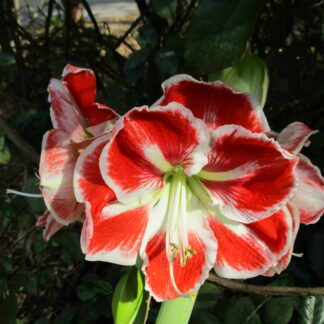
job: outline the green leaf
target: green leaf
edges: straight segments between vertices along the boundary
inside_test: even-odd
[[[172,19],[175,17],[177,5],[177,1],[175,0],[151,0],[151,3],[153,10],[156,14],[162,18],[167,19]]]
[[[22,230],[30,226],[34,222],[34,218],[28,213],[24,212],[22,212],[17,215],[18,228]]]
[[[179,64],[178,59],[174,51],[162,49],[156,54],[155,59],[154,61],[157,66],[158,71],[160,75],[160,79],[163,80],[175,74],[176,74],[178,67]]]
[[[214,314],[207,312],[194,312],[190,318],[190,324],[221,324],[221,322]]]
[[[221,81],[233,88],[240,91],[248,93],[257,100],[262,109],[264,107],[266,100],[269,84],[269,77],[267,67],[265,63],[259,56],[255,55],[247,55],[236,64],[231,67],[225,69],[215,73],[210,74],[208,78],[210,82],[211,81]]]
[[[208,74],[214,71],[220,70],[231,65],[241,57],[246,48],[248,39],[249,39],[262,4],[262,0],[202,0],[193,15],[188,31],[186,51],[185,56],[187,64],[199,73]]]
[[[16,63],[15,58],[11,55],[7,53],[1,52],[0,53],[0,67],[9,67],[15,64]]]
[[[194,311],[195,312],[199,312],[211,310],[223,296],[224,294],[224,289],[218,286],[214,285],[210,283],[206,283],[200,288],[199,293],[195,304]]]
[[[63,261],[68,262],[71,260],[82,260],[84,257],[80,247],[79,237],[78,234],[70,229],[63,231],[62,230],[57,234],[53,237],[52,242],[53,245],[60,246],[61,250],[61,254],[60,256]]]
[[[148,47],[145,47],[131,54],[127,60],[126,60],[123,69],[124,67],[124,71],[127,75],[127,72],[136,68],[137,68],[143,64],[144,64],[149,55],[151,51],[152,50]]]
[[[246,321],[254,311],[255,307],[252,301],[249,297],[240,297],[235,299],[232,305],[226,310],[225,319],[225,324],[230,324],[245,323]],[[261,324],[261,322],[260,318],[258,314],[255,314],[249,319],[248,324]],[[274,322],[272,324],[276,323],[277,324],[278,323]]]
[[[159,36],[153,26],[149,25],[142,25],[138,30],[136,36],[136,38],[142,48],[147,47],[149,47],[154,48],[158,42]]]
[[[43,239],[43,236],[41,232],[37,233],[33,239],[32,244],[33,249],[36,254],[38,254],[42,252],[47,248],[48,244],[48,242]]]
[[[302,303],[298,309],[299,316],[300,314],[298,324],[323,324],[324,322],[324,297],[322,296],[314,297],[316,296],[312,296],[308,297],[304,297]]]
[[[68,324],[72,323],[72,322],[74,315],[74,309],[70,308],[66,308],[68,309],[64,309],[59,315],[54,322],[54,324]]]
[[[21,272],[16,275],[10,280],[10,285],[11,289],[17,293],[21,292],[27,295],[36,295],[38,291],[38,285],[37,278],[32,274],[28,272]]]
[[[143,280],[141,276],[140,272],[136,267],[132,267],[123,276],[118,283],[116,287],[113,295],[112,304],[112,311],[115,324],[132,324],[134,321],[142,303],[144,294],[144,287]]]
[[[50,324],[50,321],[46,318],[40,318],[42,319],[38,319],[35,323],[36,324]]]
[[[106,295],[110,295],[112,292],[112,288],[110,284],[106,281],[102,280],[99,279],[95,273],[88,273],[83,277],[81,285],[78,286],[77,291],[78,295],[81,300],[86,301],[93,298],[94,297],[98,294]]]
[[[5,137],[2,135],[0,135],[0,164],[5,164],[9,163],[9,162],[11,158],[11,154],[7,144],[5,142]]]
[[[274,324],[272,323],[281,324],[287,324],[291,320],[296,302],[296,297],[275,297],[271,299],[264,305],[263,309],[265,324]]]
[[[0,305],[0,318],[2,322],[0,323],[11,324],[15,324],[16,322],[16,318],[18,311],[18,306],[16,298],[14,295],[9,295],[8,297],[4,299],[2,303]]]
[[[37,214],[42,214],[45,210],[46,208],[44,202],[42,198],[35,198],[25,197],[25,198],[30,209],[32,213]],[[30,193],[40,194],[40,191],[38,185],[39,181],[40,180],[35,177],[35,175],[32,175],[28,176],[24,191]]]

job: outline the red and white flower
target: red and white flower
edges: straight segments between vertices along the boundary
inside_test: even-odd
[[[118,116],[110,107],[95,103],[96,91],[96,79],[92,70],[67,65],[63,71],[62,80],[51,79],[48,89],[51,106],[50,111],[52,122],[54,128],[46,133],[43,138],[42,149],[39,173],[40,177],[40,186],[48,211],[37,224],[46,226],[43,236],[47,239],[63,226],[81,218],[85,208],[76,201],[73,189],[73,174],[76,161],[81,151],[91,142],[92,138],[111,131],[112,127]]]
[[[300,223],[305,225],[316,223],[324,212],[324,179],[319,169],[311,163],[309,159],[300,153],[303,147],[310,145],[309,137],[318,132],[312,130],[306,125],[300,122],[294,122],[290,124],[278,134],[272,131],[270,135],[277,140],[281,147],[296,155],[299,159],[296,169],[296,174],[298,181],[298,185],[296,193],[287,205],[294,215],[293,222],[293,233],[291,247],[287,253],[281,258],[275,266],[267,271],[264,275],[272,275],[275,273],[279,273],[287,267],[293,254],[293,246],[296,238]]]
[[[113,137],[109,134],[96,138],[81,154],[75,166],[74,188],[77,201],[86,205],[86,216],[81,237],[81,244],[87,260],[100,260],[125,265],[133,265],[141,258],[143,271],[146,277],[146,287],[157,300],[173,299],[197,291],[213,266],[219,275],[230,278],[247,278],[262,274],[276,265],[289,252],[295,228],[293,210],[287,206],[297,190],[295,170],[299,159],[265,134],[269,128],[262,111],[246,94],[236,92],[219,82],[211,83],[200,82],[182,74],[163,83],[164,95],[153,107],[134,108],[118,121],[113,131]]]

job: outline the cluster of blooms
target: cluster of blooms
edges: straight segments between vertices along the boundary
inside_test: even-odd
[[[291,123],[279,134],[271,131],[261,108],[246,94],[233,90],[219,82],[200,82],[187,75],[176,75],[163,83],[163,96],[150,107],[136,107],[121,117],[109,107],[95,103],[96,81],[93,71],[68,65],[64,70],[62,80],[51,80],[49,87],[49,99],[51,103],[51,116],[54,128],[46,133],[43,140],[40,169],[41,189],[48,211],[39,219],[38,224],[45,226],[44,237],[48,239],[63,226],[78,220],[82,220],[81,246],[87,260],[112,262],[123,265],[138,265],[145,275],[146,288],[158,301],[186,296],[199,289],[213,267],[222,278],[247,278],[259,275],[272,275],[286,268],[292,255],[294,242],[300,223],[307,224],[317,222],[324,210],[324,181],[318,169],[299,151],[309,143],[308,137],[315,132],[300,122]]]

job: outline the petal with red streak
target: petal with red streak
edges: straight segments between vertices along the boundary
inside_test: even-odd
[[[102,175],[106,183],[116,194],[119,201],[128,202],[134,199],[146,198],[153,192],[161,188],[164,184],[163,175],[177,165],[182,165],[187,174],[197,173],[207,162],[206,153],[209,149],[209,135],[208,130],[202,121],[193,117],[190,111],[175,102],[165,107],[156,107],[149,110],[145,107],[133,109],[115,126],[119,128],[111,142],[104,148],[100,160],[100,167]]]
[[[212,148],[209,157],[209,162],[198,175],[205,186],[213,197],[215,203],[226,217],[245,223],[256,221],[269,216],[282,208],[293,195],[296,189],[296,178],[294,171],[298,159],[287,152],[282,150],[278,144],[264,135],[252,133],[239,126],[228,125],[217,128],[212,135]]]
[[[79,207],[74,194],[73,187],[73,173],[78,154],[69,139],[69,134],[59,129],[54,129],[46,133],[43,138],[40,166],[40,184],[45,203],[48,209],[55,220],[61,224],[66,225],[79,218],[82,211]]]
[[[218,244],[217,256],[215,266],[215,270],[220,276],[228,278],[248,278],[256,276],[263,273],[288,251],[291,242],[292,230],[292,225],[291,216],[288,210],[285,208],[271,216],[258,222],[247,224],[242,224],[228,219],[219,212],[215,212],[214,215],[209,217],[209,226],[213,231]]]
[[[47,211],[39,218],[36,224],[38,226],[45,226],[45,228],[43,232],[43,237],[45,241],[47,241],[59,230],[64,226],[56,221],[51,215],[49,211]]]
[[[104,208],[101,213],[90,213],[88,202],[86,205],[86,221],[83,226],[81,238],[81,245],[86,255],[86,260],[93,261],[104,261],[124,265],[132,265],[136,263],[137,256],[142,242],[148,218],[148,209],[146,205],[128,206],[123,206],[120,204],[111,205]],[[114,213],[119,210],[119,213]]]
[[[298,154],[300,159],[296,169],[299,182],[296,194],[291,201],[298,209],[300,217],[300,222],[303,224],[312,224],[317,222],[324,212],[324,179],[319,169],[310,162],[310,160],[301,154]]]
[[[52,79],[50,82],[48,89],[49,95],[49,100],[51,104],[50,112],[53,125],[54,128],[61,129],[67,132],[72,140],[76,141],[80,141],[84,139],[85,133],[84,129],[87,125],[85,120],[82,115],[74,99],[71,95],[69,91],[63,84],[60,80]]]
[[[294,154],[298,154],[302,150],[303,146],[307,145],[308,138],[312,135],[318,132],[311,129],[306,125],[300,122],[294,122],[290,124],[278,134],[277,139],[281,147]]]
[[[288,252],[281,257],[275,265],[270,268],[263,274],[261,275],[268,276],[272,276],[276,274],[280,274],[282,271],[286,269],[290,262],[292,256],[294,244],[298,231],[300,223],[299,215],[298,212],[297,208],[296,208],[289,203],[287,205],[288,212],[290,213],[292,221],[292,230],[291,243],[290,241]]]
[[[240,125],[254,132],[264,132],[270,130],[265,116],[260,106],[250,98],[247,94],[233,90],[221,82],[204,82],[198,81],[187,75],[177,75],[165,81],[162,85],[164,92],[164,96],[155,104],[164,105],[174,101],[182,104],[193,112],[194,116],[205,121],[208,127],[212,130],[222,125],[229,124],[235,124]]]
[[[161,198],[151,210],[148,223],[142,245],[140,254],[143,261],[142,269],[146,279],[146,288],[157,301],[172,299],[179,297],[177,289],[184,295],[190,295],[190,292],[196,292],[207,278],[210,270],[213,266],[216,258],[217,243],[206,221],[205,214],[198,208],[199,204],[198,199],[189,194],[191,197],[187,207],[185,218],[186,225],[183,233],[178,235],[188,235],[188,244],[195,253],[190,257],[188,257],[183,267],[180,262],[180,255],[178,254],[175,261],[172,262],[174,282],[172,282],[172,277],[166,250],[166,233],[167,229],[166,224],[167,220],[166,218],[169,207],[169,197],[168,190],[162,194]]]
[[[76,199],[80,202],[88,201],[90,205],[90,214],[95,217],[96,214],[100,215],[103,208],[111,201],[115,199],[115,196],[112,190],[104,182],[99,169],[99,158],[103,148],[111,139],[111,134],[106,134],[94,140],[81,154],[76,164],[74,174],[74,188]]]
[[[82,113],[87,120],[88,124],[91,126],[116,118],[118,115],[114,110],[106,106],[95,103],[96,93],[96,79],[95,75],[93,71],[89,69],[79,68],[71,65],[67,65],[64,70],[62,75],[67,87],[74,98],[80,109]]]

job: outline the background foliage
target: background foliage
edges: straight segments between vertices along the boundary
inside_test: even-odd
[[[224,69],[236,64],[247,54],[257,54],[266,62],[270,75],[270,86],[265,109],[271,128],[278,131],[294,120],[303,121],[311,127],[322,131],[312,137],[312,145],[304,151],[324,171],[323,42],[323,2],[314,0],[229,0],[225,1],[217,0],[136,0],[140,13],[138,17],[132,17],[125,32],[110,33],[110,21],[96,21],[93,16],[91,22],[85,22],[79,15],[82,6],[91,14],[91,8],[85,0],[48,0],[38,9],[29,25],[22,26],[12,0],[1,0],[0,5],[0,115],[3,133],[0,129],[0,176],[2,181],[0,195],[0,323],[71,324],[113,323],[113,313],[111,309],[113,290],[127,269],[111,264],[84,261],[79,245],[80,223],[63,229],[48,242],[43,241],[41,229],[35,227],[35,222],[45,209],[42,201],[6,195],[4,190],[8,187],[29,192],[37,192],[36,166],[6,136],[19,133],[32,148],[28,152],[39,152],[42,134],[51,127],[50,123],[46,89],[50,77],[58,77],[66,63],[88,67],[94,70],[98,78],[98,101],[109,105],[122,113],[137,105],[152,104],[161,94],[160,82],[177,73],[188,73],[197,78],[214,80],[222,76],[229,84],[233,75]],[[266,297],[237,293],[206,283],[201,289],[190,323],[195,324],[224,323],[277,324],[296,323],[303,324],[324,324],[324,297]],[[297,239],[295,251],[304,253],[302,258],[294,258],[286,272],[272,278],[258,277],[248,282],[265,285],[300,286],[324,286],[324,223],[323,218],[317,225],[302,226]],[[153,324],[160,305],[152,301],[148,321]]]

